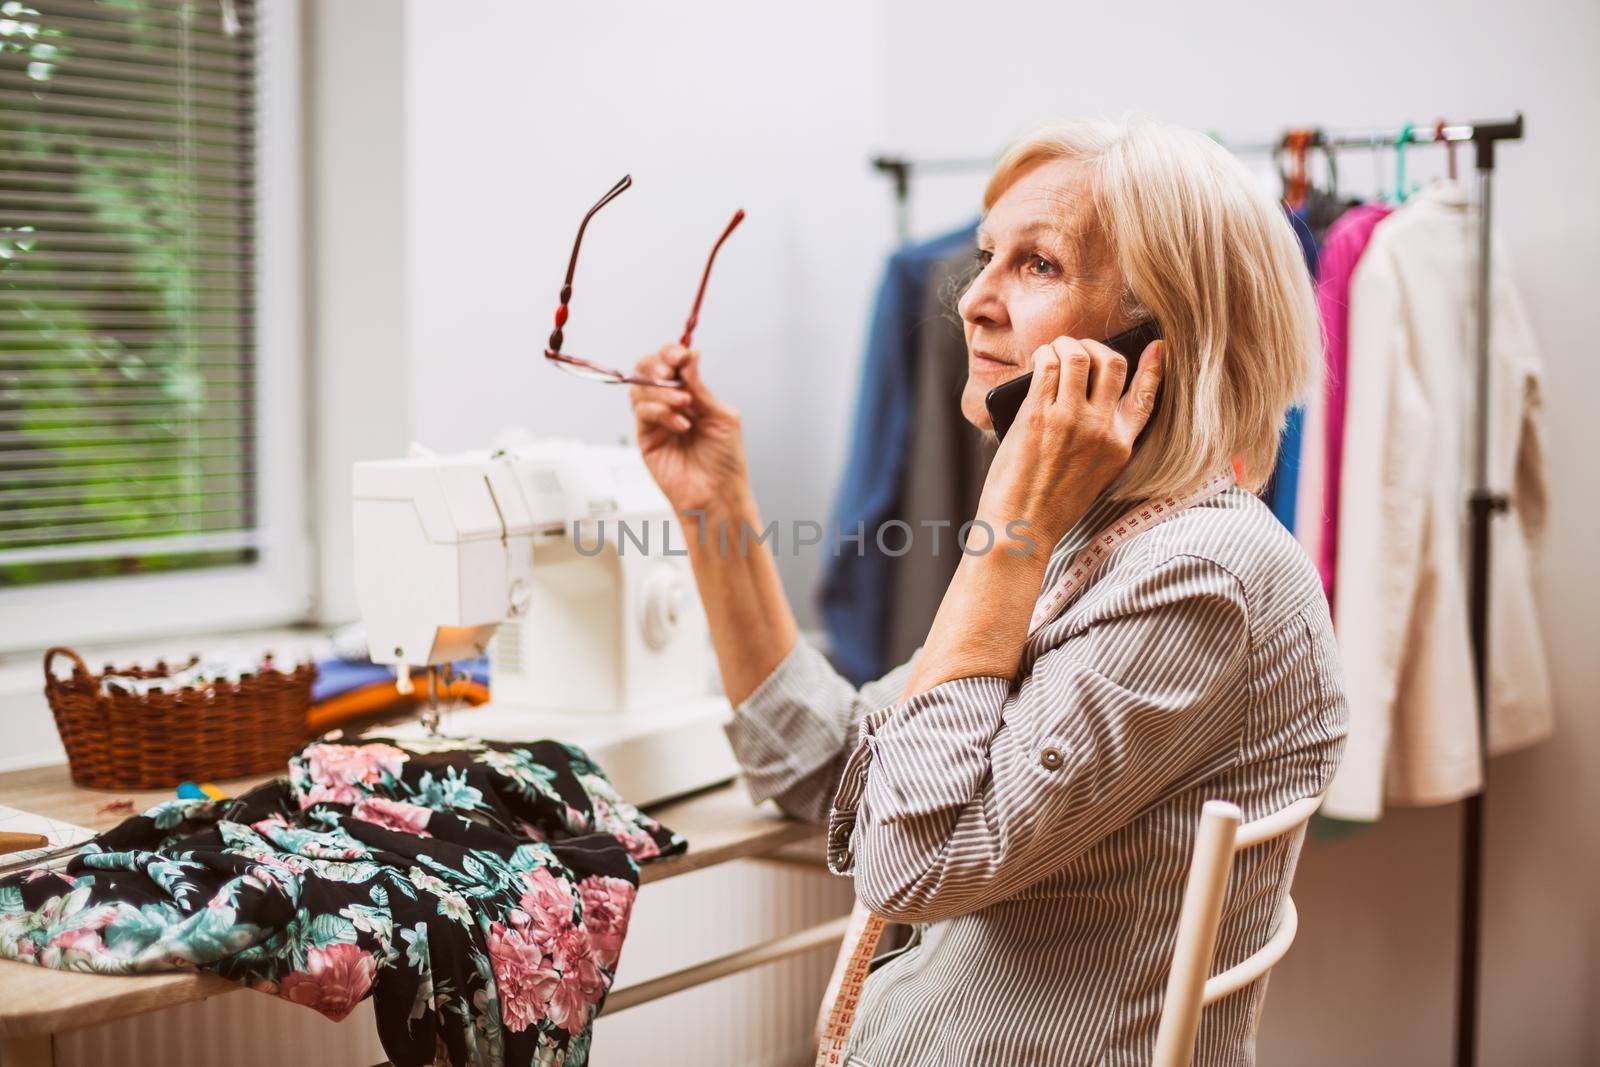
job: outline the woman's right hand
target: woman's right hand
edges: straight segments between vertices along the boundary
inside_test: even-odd
[[[636,416],[636,436],[646,464],[667,499],[678,513],[709,509],[720,501],[731,500],[748,489],[748,477],[739,412],[717,399],[699,376],[699,350],[688,350],[674,342],[637,362],[635,374],[661,379],[680,378],[686,385],[680,388],[630,385],[629,389]]]

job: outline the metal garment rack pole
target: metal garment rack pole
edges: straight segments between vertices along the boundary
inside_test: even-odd
[[[1510,510],[1509,496],[1492,488],[1489,466],[1489,364],[1491,309],[1491,213],[1496,143],[1524,138],[1524,117],[1519,111],[1509,120],[1411,126],[1402,129],[1334,132],[1315,130],[1303,141],[1306,148],[1333,150],[1395,146],[1403,140],[1411,144],[1471,143],[1475,150],[1479,212],[1475,346],[1475,445],[1472,483],[1466,503],[1469,521],[1469,624],[1478,704],[1477,714],[1483,786],[1463,803],[1455,1056],[1457,1067],[1474,1067],[1477,1061],[1480,982],[1485,797],[1488,789],[1488,671],[1489,567],[1493,515]],[[880,155],[871,164],[893,179],[897,210],[897,227],[902,241],[908,240],[910,187],[913,174],[967,173],[993,166],[995,159],[974,157],[919,160]],[[1284,140],[1222,145],[1235,153],[1270,153],[1284,149]]]
[[[1336,150],[1395,147],[1404,138],[1407,144],[1435,144],[1475,142],[1486,136],[1493,140],[1521,139],[1522,117],[1520,111],[1512,120],[1468,123],[1443,123],[1400,129],[1379,129],[1342,131],[1310,130],[1304,144],[1307,149]],[[998,157],[953,157],[914,159],[880,154],[871,160],[872,167],[891,179],[895,192],[897,231],[902,241],[909,240],[910,221],[909,214],[911,180],[914,175],[944,175],[970,173],[992,168]],[[1285,140],[1231,143],[1219,139],[1219,143],[1236,154],[1267,154],[1285,150]]]
[[[1470,533],[1469,615],[1478,705],[1478,722],[1483,784],[1478,792],[1466,798],[1462,826],[1462,868],[1456,1050],[1458,1067],[1471,1067],[1477,1062],[1478,1012],[1480,993],[1480,953],[1485,799],[1488,787],[1488,673],[1489,569],[1492,516],[1509,510],[1509,496],[1492,488],[1489,464],[1489,374],[1491,314],[1491,212],[1496,142],[1523,139],[1523,116],[1519,111],[1511,122],[1474,124],[1479,212],[1476,347],[1476,428],[1474,482],[1469,499]]]

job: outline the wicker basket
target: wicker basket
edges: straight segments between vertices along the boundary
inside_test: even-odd
[[[315,666],[303,662],[289,674],[277,670],[268,656],[260,673],[242,675],[236,683],[222,679],[199,686],[139,693],[118,685],[102,686],[102,679],[117,677],[136,679],[163,678],[194,665],[198,658],[173,669],[161,661],[153,668],[106,668],[99,676],[89,671],[81,657],[69,648],[55,647],[44,653],[45,692],[69,760],[72,781],[82,786],[101,789],[160,789],[188,781],[216,780],[284,770],[288,757],[304,742]],[[74,666],[70,677],[62,679],[52,669],[56,656],[69,656]]]

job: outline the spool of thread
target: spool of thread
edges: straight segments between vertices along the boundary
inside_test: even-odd
[[[49,843],[48,837],[40,834],[8,831],[0,831],[0,854],[7,854],[37,848],[47,847]]]
[[[179,799],[208,799],[216,801],[221,801],[229,799],[228,795],[213,784],[208,782],[197,783],[190,781],[184,781],[177,786],[176,794]]]

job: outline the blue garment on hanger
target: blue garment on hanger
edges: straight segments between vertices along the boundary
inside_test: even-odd
[[[1301,246],[1308,270],[1313,280],[1318,276],[1320,251],[1318,238],[1309,218],[1309,204],[1293,211],[1289,212],[1289,219]]]
[[[1263,499],[1289,532],[1294,532],[1297,505],[1299,470],[1305,414],[1303,407],[1295,406],[1287,412],[1274,470],[1262,492]],[[1308,270],[1314,282],[1317,275],[1319,251],[1315,236],[1303,208],[1286,213],[1301,244]]]
[[[833,523],[824,538],[825,553],[818,602],[834,666],[856,686],[878,677],[892,665],[884,663],[893,575],[891,558],[879,550],[875,539],[880,525],[892,517],[902,494],[914,409],[912,340],[929,276],[936,263],[975,243],[976,222],[936,238],[896,250],[888,260],[879,289],[859,385],[849,454],[835,502]],[[860,544],[833,538],[854,535],[859,525],[862,532]],[[888,541],[896,549],[904,538],[897,534]]]

